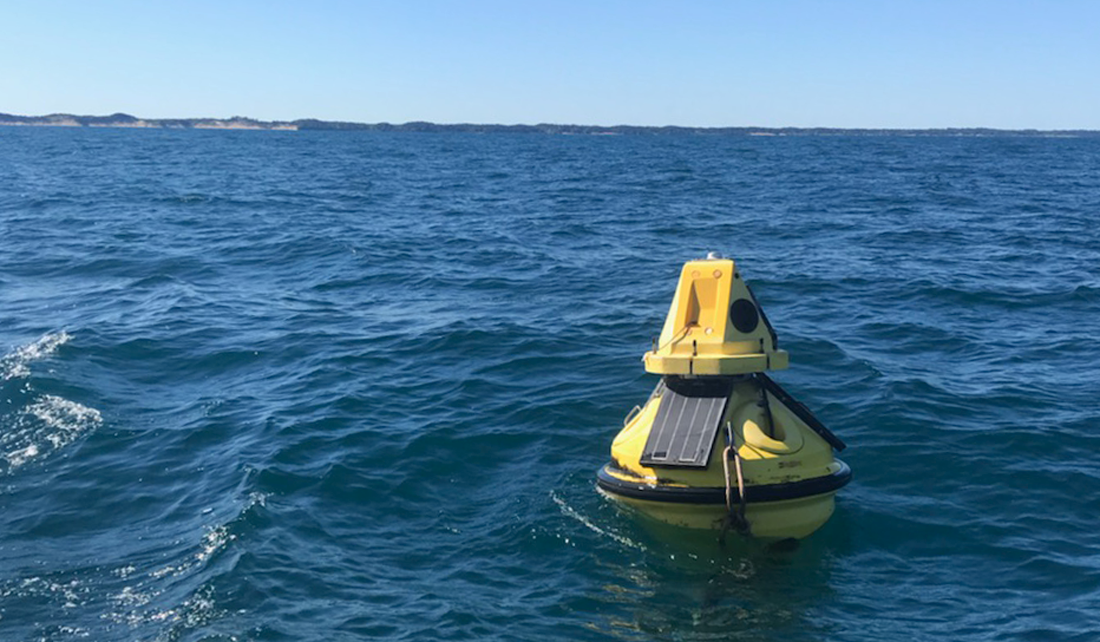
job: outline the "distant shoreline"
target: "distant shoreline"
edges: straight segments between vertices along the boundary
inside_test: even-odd
[[[680,134],[749,136],[857,136],[880,135],[908,136],[1031,137],[1100,137],[1100,130],[1012,130],[988,128],[953,128],[919,129],[796,127],[701,127],[616,125],[612,126],[547,124],[527,125],[467,124],[440,124],[418,121],[401,124],[379,123],[375,124],[307,119],[288,121],[264,121],[238,116],[226,119],[211,118],[145,119],[122,113],[105,116],[87,116],[68,114],[51,114],[43,116],[24,116],[0,113],[0,126],[178,129],[299,131],[354,131],[520,133],[589,135],[657,135]]]

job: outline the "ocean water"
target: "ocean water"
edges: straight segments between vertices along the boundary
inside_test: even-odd
[[[0,128],[0,640],[1096,640],[1100,626],[1100,140],[1067,138],[606,136],[162,131]],[[842,455],[856,474],[827,526],[796,547],[778,548],[651,528],[596,493],[593,480],[625,415],[654,385],[639,360],[660,328],[682,263],[711,250],[735,257],[793,359],[776,377],[850,445]]]

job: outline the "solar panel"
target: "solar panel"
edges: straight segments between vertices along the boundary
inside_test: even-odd
[[[660,404],[640,461],[642,465],[662,467],[705,467],[708,463],[733,385],[727,380],[684,379],[666,376],[664,389],[660,397]]]

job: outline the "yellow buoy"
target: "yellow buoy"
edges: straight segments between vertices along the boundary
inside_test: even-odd
[[[778,348],[776,333],[731,259],[710,257],[685,263],[659,339],[643,358],[646,370],[662,377],[647,403],[629,414],[611,448],[611,461],[598,472],[597,483],[602,492],[660,521],[691,528],[731,529],[759,538],[804,538],[822,526],[833,513],[835,493],[852,479],[849,467],[832,455],[846,446],[802,405],[763,372],[788,368],[788,353]]]

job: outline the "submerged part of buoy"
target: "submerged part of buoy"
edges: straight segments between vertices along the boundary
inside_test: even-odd
[[[803,538],[819,528],[833,514],[835,493],[851,480],[851,469],[832,455],[846,446],[802,405],[763,372],[788,367],[788,353],[778,348],[777,335],[732,260],[712,256],[685,264],[660,337],[643,358],[646,370],[662,377],[647,403],[629,414],[611,449],[612,460],[597,474],[598,487],[608,495],[660,521],[687,527],[730,530],[762,538]]]

